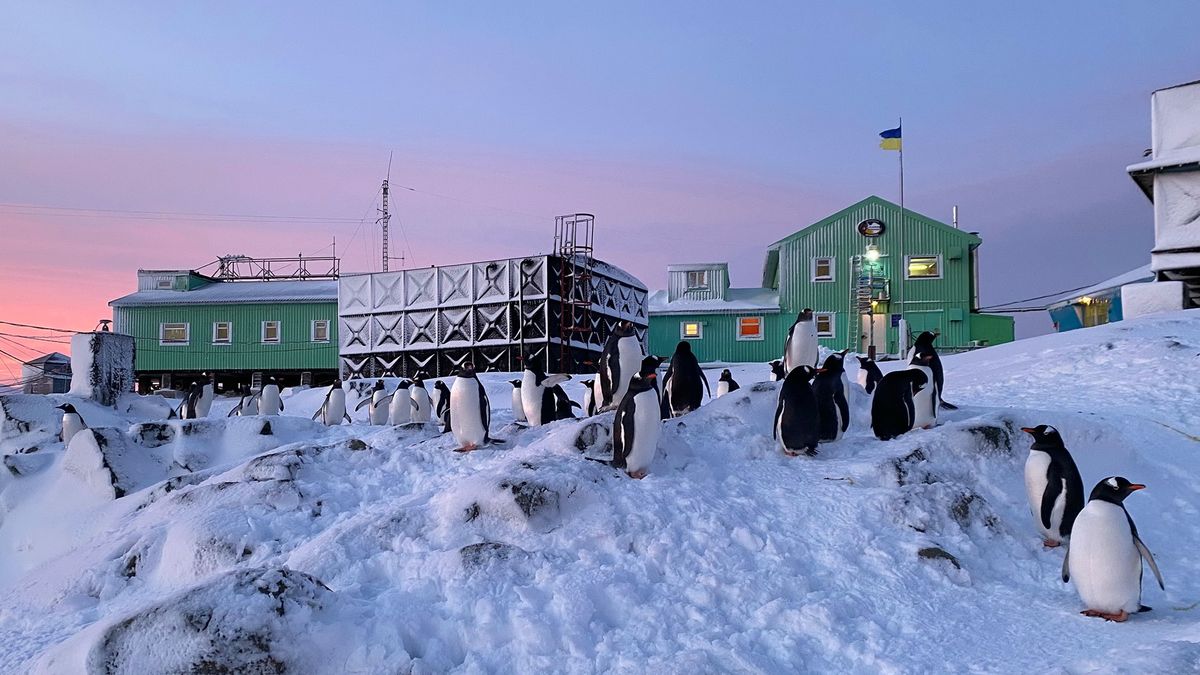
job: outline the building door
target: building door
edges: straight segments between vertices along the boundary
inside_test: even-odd
[[[888,314],[862,314],[861,319],[861,333],[859,353],[869,353],[869,348],[873,343],[876,353],[882,354],[888,351],[887,335],[888,323]]]

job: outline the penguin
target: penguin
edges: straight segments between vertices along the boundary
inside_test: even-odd
[[[844,367],[845,353],[835,353],[828,356],[813,382],[813,391],[816,398],[819,414],[819,441],[824,442],[840,440],[848,428],[850,421],[850,411],[848,401],[848,381]]]
[[[251,391],[249,385],[242,385],[240,392],[241,397],[238,404],[228,413],[227,417],[238,416],[251,416],[256,415],[258,411],[258,407],[256,403],[256,396]]]
[[[384,383],[381,379],[377,380],[371,391],[371,397],[365,397],[356,405],[355,410],[359,410],[366,406],[370,406],[368,415],[369,423],[373,425],[380,425],[387,424],[389,411],[388,405],[390,396],[386,393]]]
[[[557,417],[557,407],[552,388],[557,385],[569,379],[570,375],[560,374],[548,376],[538,366],[527,365],[523,373],[521,388],[522,403],[527,421],[530,426],[535,427],[554,421]]]
[[[695,356],[688,341],[679,341],[663,380],[663,414],[673,417],[678,417],[699,408],[702,404],[704,391],[708,391],[711,398],[708,381]]]
[[[877,386],[883,375],[878,366],[870,357],[856,356],[860,366],[857,378],[859,385],[863,387],[868,395],[873,394]]]
[[[933,343],[938,336],[938,332],[924,331],[918,335],[909,353],[909,363],[915,363],[920,358],[927,362],[923,363],[932,370],[933,378],[932,383],[937,391],[937,402],[943,408],[949,410],[956,410],[957,406],[945,402],[941,397],[944,390],[944,370],[939,356]]]
[[[448,397],[449,403],[450,417],[453,421],[452,433],[459,444],[458,452],[468,452],[489,443],[490,407],[485,388],[476,376],[473,364],[468,362],[458,371]]]
[[[594,382],[594,396],[598,413],[614,408],[620,403],[629,385],[629,380],[638,372],[642,359],[646,356],[638,339],[632,322],[624,320],[619,322],[603,347],[597,376]]]
[[[521,384],[521,379],[515,379],[509,381],[513,388],[511,394],[511,402],[513,418],[516,423],[523,423],[527,422],[525,414],[520,390]]]
[[[74,435],[80,431],[89,428],[73,405],[69,403],[60,405],[56,407],[63,411],[62,420],[62,440],[64,444],[69,444]]]
[[[181,419],[195,419],[197,416],[197,404],[202,394],[202,390],[200,386],[197,382],[192,382],[183,397],[180,404],[174,413]]]
[[[340,425],[343,421],[352,422],[346,410],[346,396],[341,379],[334,381],[326,395],[321,406],[312,417],[313,420],[319,420],[327,426]]]
[[[409,390],[413,403],[412,422],[422,424],[427,423],[431,420],[432,408],[431,401],[429,393],[424,384],[424,378],[427,374],[422,371],[416,374]]]
[[[395,425],[406,425],[411,423],[413,406],[411,397],[409,391],[410,381],[406,379],[401,379],[392,394],[389,406],[388,416],[390,424]]]
[[[450,399],[451,391],[444,382],[438,380],[434,385],[435,391],[438,395],[435,413],[443,428],[442,433],[451,432]]]
[[[655,456],[662,429],[659,393],[654,381],[658,378],[654,368],[644,376],[641,371],[631,379],[627,390],[617,407],[613,425],[613,458],[611,464],[614,468],[623,470],[631,477],[637,479],[644,478]]]
[[[1072,580],[1086,608],[1081,614],[1123,623],[1130,614],[1152,609],[1141,604],[1142,558],[1149,565],[1161,589],[1165,590],[1163,579],[1152,554],[1139,537],[1137,527],[1125,508],[1124,499],[1133,492],[1144,489],[1145,485],[1132,483],[1122,476],[1104,478],[1094,487],[1087,503],[1075,520],[1063,565],[1063,582]]]
[[[775,360],[768,363],[771,370],[769,381],[774,382],[782,381],[786,376],[782,361]]]
[[[929,384],[928,377],[920,370],[905,369],[887,373],[880,381],[874,393],[871,409],[871,427],[877,438],[886,441],[906,433],[912,429],[915,415],[913,396]]]
[[[913,428],[929,429],[937,425],[938,401],[938,389],[936,384],[931,384],[914,393],[913,400],[914,411]],[[907,368],[911,370],[918,370],[924,374],[927,382],[935,382],[933,370],[927,365],[932,361],[929,354],[914,356],[912,363]]]
[[[580,382],[584,387],[582,408],[585,416],[590,417],[596,414],[595,406],[594,387],[594,380],[584,380]]]
[[[570,399],[561,385],[556,385],[547,391],[554,397],[555,405],[555,417],[557,420],[568,419],[576,419],[571,408],[581,408],[580,404]]]
[[[1031,512],[1042,534],[1045,547],[1050,548],[1057,547],[1071,535],[1073,524],[1084,505],[1083,484],[1077,466],[1064,444],[1060,434],[1054,427],[1045,424],[1030,428],[1023,427],[1022,431],[1032,435],[1034,440],[1025,464],[1025,484]]]
[[[258,397],[259,409],[259,415],[270,416],[277,416],[283,411],[284,405],[280,396],[280,388],[274,377],[270,377],[268,383],[262,387]]]
[[[214,396],[214,387],[213,382],[209,381],[201,386],[200,394],[195,404],[196,418],[203,418],[208,416],[211,409]]]
[[[718,398],[739,389],[740,385],[733,378],[730,369],[723,369],[718,381],[716,397]]]
[[[799,315],[788,331],[784,346],[783,367],[784,371],[788,372],[801,365],[806,365],[815,369],[819,356],[816,324],[812,309],[806,307]]]
[[[779,391],[777,407],[773,420],[772,437],[779,442],[782,451],[789,456],[798,456],[802,451],[809,456],[816,456],[820,427],[820,414],[815,394],[809,381],[820,372],[811,366],[799,365],[788,372]]]

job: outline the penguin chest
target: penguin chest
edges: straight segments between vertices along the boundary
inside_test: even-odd
[[[1027,459],[1025,467],[1025,483],[1030,510],[1038,529],[1045,538],[1055,541],[1061,541],[1060,529],[1065,508],[1066,494],[1065,486],[1056,499],[1051,516],[1051,527],[1047,530],[1042,521],[1041,512],[1043,497],[1049,485],[1047,475],[1051,462],[1051,458],[1047,453],[1036,451],[1031,451]]]
[[[329,396],[324,417],[326,425],[336,425],[341,423],[346,413],[345,393],[340,391],[335,391]]]
[[[399,390],[392,398],[389,411],[390,421],[393,425],[409,423],[411,421],[412,411],[411,397],[403,390]]]
[[[921,366],[910,366],[909,369],[922,371],[926,376],[928,384],[913,396],[914,415],[912,427],[917,428],[927,428],[937,425],[937,391],[934,385],[932,372],[929,368]]]
[[[613,403],[618,403],[628,389],[630,380],[639,373],[643,356],[640,343],[635,336],[621,338],[617,344],[620,373],[614,384]]]
[[[864,368],[860,368],[858,372],[856,380],[859,385],[865,390],[867,388],[869,379],[869,374]]]
[[[83,422],[81,417],[75,413],[68,413],[63,416],[63,430],[62,437],[64,444],[68,444],[75,434],[81,431],[86,427]]]
[[[511,403],[514,419],[515,420],[521,422],[527,421],[524,411],[524,404],[522,399],[521,388],[517,387],[512,390],[511,395]]]
[[[718,397],[723,396],[729,393],[729,386],[728,382],[724,381],[719,381],[717,385],[717,390],[716,394]]]
[[[431,415],[431,400],[428,391],[423,387],[413,387],[410,394],[413,406],[412,417],[413,421],[420,422],[426,422],[430,421]]]
[[[1091,500],[1080,513],[1074,524],[1069,548],[1068,561],[1070,577],[1087,608],[1113,613],[1123,610],[1132,613],[1137,611],[1140,605],[1141,579],[1141,562],[1125,512],[1121,506],[1098,500]]]
[[[269,385],[263,389],[259,399],[259,413],[263,415],[269,415],[271,416],[278,415],[280,411],[280,400],[279,391],[277,387],[273,385]]]
[[[452,387],[450,393],[450,408],[453,424],[452,431],[457,441],[463,446],[480,445],[485,441],[487,429],[482,414],[479,386],[474,380],[461,378]]]
[[[529,378],[530,381],[522,383],[521,392],[522,405],[527,422],[532,426],[539,426],[543,423],[542,416],[542,407],[544,391],[544,387],[533,383],[533,378]]]
[[[388,420],[388,408],[383,403],[383,399],[385,395],[380,391],[372,395],[372,402],[370,408],[370,418],[371,424],[378,425],[386,424]]]
[[[627,439],[628,452],[626,459],[627,469],[630,473],[647,469],[654,459],[662,426],[661,413],[657,393],[653,390],[637,393],[634,399],[633,419],[634,425],[632,439]]]

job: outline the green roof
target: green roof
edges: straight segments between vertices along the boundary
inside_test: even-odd
[[[896,211],[902,210],[899,205],[877,196],[872,195],[810,225],[769,245],[768,250],[776,250],[786,242],[805,237],[816,229],[830,224],[844,217],[855,210],[870,204],[878,204]],[[904,217],[943,231],[966,240],[969,245],[976,246],[980,244],[982,240],[978,236],[951,226],[919,213],[910,209],[904,208]]]

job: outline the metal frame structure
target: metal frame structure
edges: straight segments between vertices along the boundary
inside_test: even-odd
[[[318,257],[307,257],[303,256],[276,258],[256,258],[237,254],[222,256],[212,263],[201,268],[216,264],[217,268],[213,278],[230,281],[247,280],[269,281],[275,280],[320,279],[336,279],[340,277],[340,259],[334,256]],[[316,270],[326,271],[311,271],[309,265],[317,265]]]
[[[556,217],[554,242],[557,256],[557,270],[560,287],[559,335],[564,339],[559,345],[559,358],[557,368],[558,372],[574,372],[571,351],[567,345],[577,338],[585,336],[592,330],[591,311],[594,300],[592,272],[595,262],[593,257],[594,215],[578,213]]]

